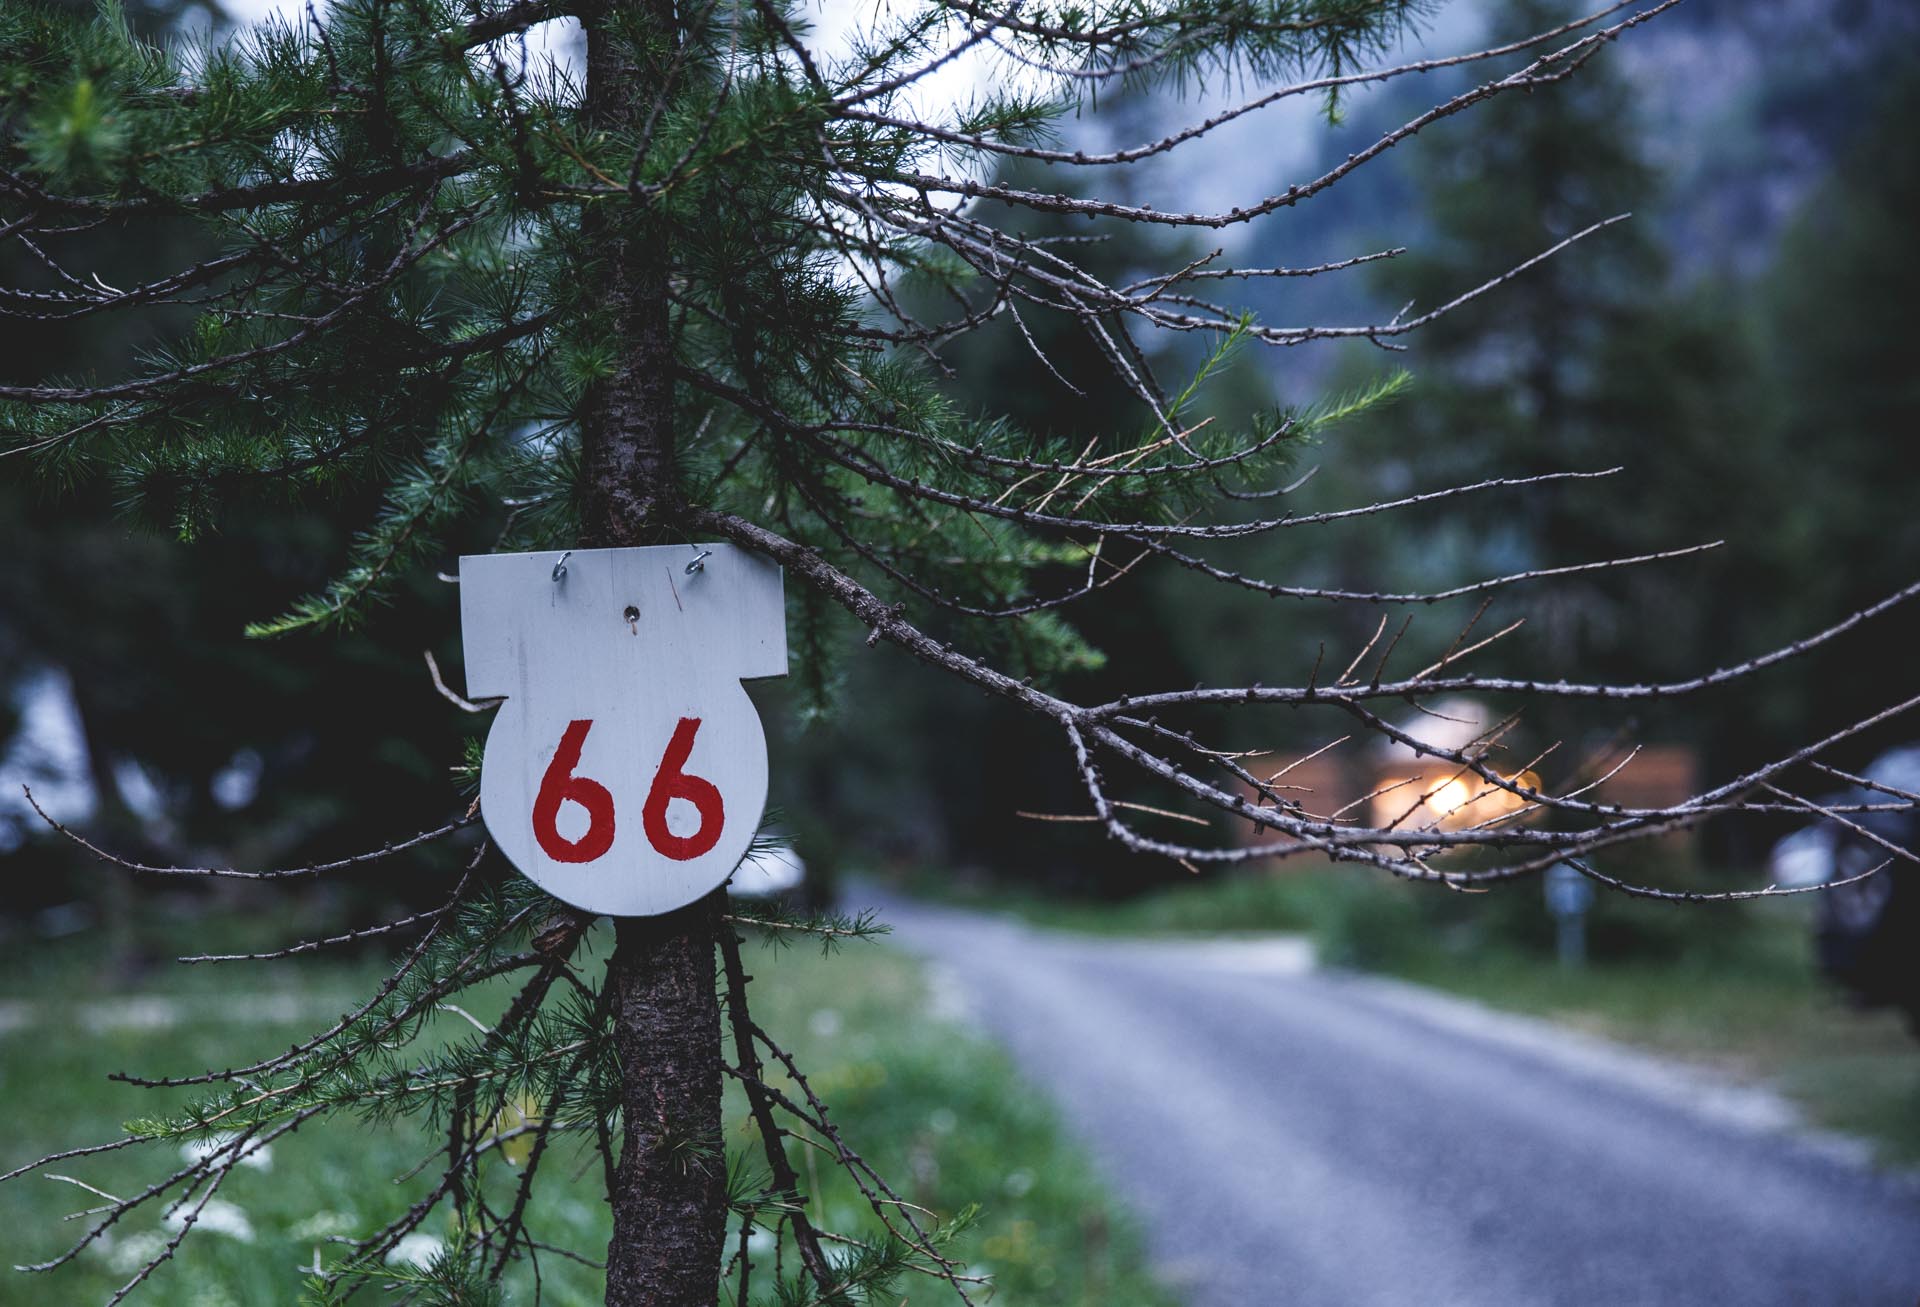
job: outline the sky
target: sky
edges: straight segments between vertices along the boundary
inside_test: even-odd
[[[1167,156],[1138,166],[1130,180],[1136,199],[1161,208],[1224,210],[1249,205],[1309,176],[1327,147],[1321,101],[1309,94],[1287,100],[1225,126]],[[913,103],[921,113],[937,113],[967,100],[987,86],[1042,82],[1043,76],[986,47],[975,47],[939,68],[913,91]],[[1409,58],[1471,50],[1486,27],[1482,0],[1462,0],[1443,6],[1381,63],[1390,65]],[[844,49],[849,33],[897,8],[888,0],[862,0],[858,3],[812,0],[813,46],[829,53]],[[1152,127],[1160,132],[1214,114],[1249,93],[1247,86],[1215,86],[1176,102],[1168,99]],[[528,53],[535,58],[550,55],[567,67],[577,67],[580,29],[574,20],[557,20],[537,26],[529,35]],[[276,13],[295,23],[305,21],[304,0],[222,0],[235,20],[257,23]],[[1095,118],[1068,123],[1074,146],[1109,150],[1138,142],[1117,139]],[[1223,232],[1218,240],[1230,248],[1247,236],[1244,227]],[[1350,105],[1364,101],[1370,91],[1364,87],[1348,97]]]

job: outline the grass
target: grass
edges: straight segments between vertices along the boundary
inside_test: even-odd
[[[1412,959],[1392,971],[1409,979],[1505,1008],[1526,1012],[1711,1067],[1740,1079],[1771,1085],[1797,1104],[1812,1123],[1868,1139],[1882,1163],[1901,1166],[1920,1165],[1920,1048],[1895,1013],[1854,1011],[1814,976],[1811,965],[1770,972],[1698,963],[1620,962],[1571,973],[1546,960],[1497,955],[1474,963],[1455,958]]]
[[[1514,1011],[1537,1015],[1772,1086],[1797,1103],[1812,1123],[1867,1138],[1888,1165],[1920,1166],[1920,1045],[1891,1011],[1858,1012],[1819,975],[1812,952],[1811,901],[1805,898],[1705,905],[1661,904],[1603,894],[1589,914],[1590,965],[1574,969],[1557,963],[1539,886],[1530,883],[1483,895],[1447,894],[1342,868],[1310,867],[1275,875],[1222,878],[1182,885],[1117,903],[1052,900],[1002,891],[943,887],[943,896],[1016,913],[1040,925],[1105,934],[1299,932],[1311,935],[1327,962],[1389,974]],[[1648,871],[1666,883],[1710,883],[1705,872],[1672,864]]]
[[[805,1066],[821,1067],[808,1078],[834,1109],[849,1138],[893,1180],[904,1198],[951,1218],[964,1203],[982,1204],[969,1251],[973,1270],[994,1276],[994,1303],[1157,1306],[1173,1302],[1144,1273],[1137,1239],[1075,1146],[1066,1141],[1046,1097],[1020,1080],[1002,1053],[981,1039],[931,1015],[931,1000],[919,965],[893,949],[858,944],[830,959],[799,946],[758,964],[760,1004],[772,1029]],[[847,1229],[863,1220],[859,1195],[808,1149],[802,1161],[829,1228]],[[914,1304],[945,1301],[930,1281],[910,1293]]]
[[[958,1252],[997,1283],[993,1303],[1066,1307],[1170,1303],[1145,1272],[1137,1240],[1043,1101],[990,1045],[934,1016],[921,971],[897,951],[862,943],[826,959],[813,949],[749,947],[757,1018],[795,1053],[848,1136],[908,1198],[950,1219],[975,1202],[982,1210]],[[0,1104],[0,1171],[50,1151],[114,1138],[127,1119],[159,1111],[163,1094],[107,1081],[110,1070],[179,1074],[251,1059],[313,1032],[378,982],[378,958],[156,970],[139,981],[140,998],[173,1001],[168,1025],[140,1028],[114,1022],[127,1014],[127,979],[102,976],[93,944],[82,939],[24,949],[12,941],[0,965]],[[332,1235],[368,1233],[418,1196],[420,1185],[393,1182],[440,1145],[412,1128],[340,1123],[311,1125],[275,1143],[268,1166],[239,1169],[220,1197],[232,1206],[189,1238],[134,1301],[201,1307],[296,1302],[306,1268]],[[157,1213],[142,1209],[108,1240],[50,1278],[0,1271],[0,1307],[105,1301],[169,1235]],[[82,1233],[66,1216],[97,1200],[75,1185],[34,1174],[0,1187],[0,1246],[7,1264],[51,1257]],[[552,1156],[530,1225],[540,1238],[599,1256],[610,1232],[597,1162],[586,1152]],[[839,1171],[795,1144],[816,1219],[847,1234],[872,1237],[880,1227]],[[123,1193],[180,1165],[177,1150],[155,1146],[49,1168],[108,1192]],[[222,948],[249,931],[242,918],[173,919],[157,910],[140,927],[148,943]],[[594,1270],[547,1256],[540,1262],[546,1303],[598,1303],[603,1287]],[[728,1151],[754,1156],[758,1146],[740,1102],[729,1102]],[[913,1304],[943,1300],[931,1279],[906,1286]],[[532,1277],[511,1277],[508,1303],[533,1302]]]

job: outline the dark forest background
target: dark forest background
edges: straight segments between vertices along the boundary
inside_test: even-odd
[[[1299,266],[1397,245],[1407,253],[1333,278],[1256,284],[1248,292],[1267,321],[1367,321],[1438,303],[1602,217],[1635,215],[1387,353],[1364,344],[1236,353],[1197,411],[1302,410],[1356,390],[1399,383],[1399,398],[1303,452],[1303,512],[1499,475],[1624,465],[1618,478],[1440,511],[1369,518],[1306,538],[1283,532],[1232,556],[1240,569],[1297,583],[1399,590],[1723,539],[1726,547],[1696,559],[1505,594],[1481,620],[1489,633],[1525,611],[1529,626],[1478,667],[1597,679],[1678,676],[1740,659],[1818,628],[1910,581],[1920,568],[1912,314],[1920,289],[1911,243],[1920,194],[1918,17],[1904,4],[1794,2],[1766,7],[1699,0],[1664,18],[1565,86],[1486,107],[1428,131],[1327,196],[1260,227],[1243,264]],[[152,891],[86,866],[18,800],[23,779],[91,837],[147,861],[279,866],[353,851],[435,825],[470,801],[468,758],[484,724],[433,692],[425,653],[460,687],[456,588],[425,571],[355,632],[253,641],[241,629],[324,585],[374,506],[347,485],[325,500],[264,501],[184,540],[151,505],[133,514],[112,481],[56,488],[0,467],[0,862],[9,932],[120,932]],[[1082,825],[1031,822],[1019,812],[1075,812],[1082,803],[1055,736],[864,640],[847,624],[823,647],[796,647],[790,682],[758,691],[773,735],[775,803],[816,871],[899,868],[1110,897],[1186,876],[1185,871],[1121,854]],[[1079,698],[1214,681],[1303,678],[1322,644],[1339,662],[1364,643],[1378,614],[1204,593],[1176,569],[1143,570],[1074,618],[1101,656],[1074,674]],[[1640,718],[1639,737],[1694,750],[1708,776],[1778,753],[1883,706],[1881,686],[1912,684],[1913,618],[1897,614],[1874,631],[1740,688]],[[1074,436],[1139,426],[1140,414],[1111,389],[1066,390],[1004,322],[954,352],[956,396]],[[113,377],[185,323],[159,312],[127,335],[0,315],[0,379],[19,383],[57,373]],[[1308,123],[1318,158],[1340,157],[1460,85],[1466,73],[1433,76],[1349,101],[1339,121]],[[365,915],[421,893],[440,870],[430,855],[409,875],[259,899],[261,911]],[[1468,11],[1495,38],[1547,26],[1565,11],[1537,0],[1489,0]],[[94,268],[111,285],[172,254],[99,232]],[[1705,833],[1706,860],[1750,868],[1782,827]],[[1621,721],[1575,714],[1526,722],[1527,739],[1590,745]],[[184,2],[127,5],[149,32],[224,21],[215,8]],[[1459,627],[1451,616],[1413,623],[1403,649],[1411,667],[1440,655]],[[1129,236],[1103,249],[1114,269],[1166,267],[1170,251]],[[1068,380],[1102,373],[1086,342],[1041,341]],[[1245,745],[1299,753],[1325,743],[1273,718]],[[1296,179],[1245,153],[1231,162],[1249,194]],[[1858,765],[1912,733],[1896,724],[1854,742],[1839,760]],[[1145,99],[1128,107],[1144,126],[1194,109]],[[1196,365],[1190,341],[1154,357],[1169,375]],[[31,284],[36,271],[9,245],[5,282]],[[483,522],[461,548],[487,550]]]

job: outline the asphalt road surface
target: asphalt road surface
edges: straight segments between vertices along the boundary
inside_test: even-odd
[[[1305,947],[1286,941],[1114,941],[1034,931],[1001,918],[899,901],[871,891],[899,944],[930,959],[939,991],[1007,1047],[1032,1082],[1050,1094],[1143,1227],[1156,1268],[1192,1307],[1701,1304],[1913,1305],[1920,1300],[1920,1185],[1912,1175],[1876,1175],[1837,1141],[1797,1133],[1778,1099],[1702,1078],[1605,1043],[1387,981],[1313,970]]]

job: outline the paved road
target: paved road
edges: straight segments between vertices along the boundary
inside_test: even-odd
[[[1298,944],[1100,940],[1037,932],[1002,919],[897,901],[872,891],[900,944],[934,961],[936,979],[1051,1093],[1144,1226],[1156,1265],[1193,1307],[1702,1304],[1870,1304],[1909,1307],[1920,1301],[1920,1185],[1911,1177],[1875,1176],[1835,1143],[1783,1134],[1787,1111],[1771,1096],[1713,1083],[1607,1044],[1388,982],[1315,970]]]

